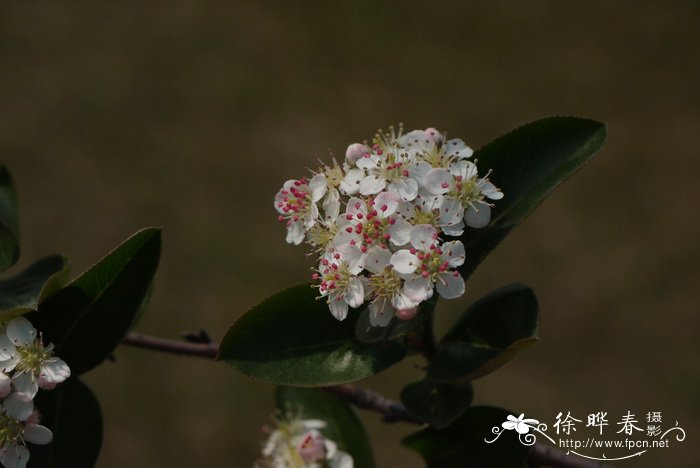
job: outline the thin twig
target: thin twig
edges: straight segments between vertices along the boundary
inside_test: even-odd
[[[218,344],[213,342],[209,343],[197,343],[166,339],[132,332],[130,332],[121,343],[128,345],[141,348],[169,353],[173,354],[200,357],[210,359],[216,359],[218,352]]]
[[[420,425],[425,423],[419,419],[411,415],[401,403],[392,400],[373,390],[351,384],[343,384],[324,388],[325,390],[334,394],[360,408],[379,413],[385,422],[404,422]],[[218,354],[218,346],[216,342],[203,343],[171,340],[130,332],[121,343],[136,347],[173,354],[200,357],[208,359],[216,359]],[[528,465],[535,467],[581,468],[600,468],[604,465],[580,458],[568,455],[561,450],[540,444],[536,444],[529,450]]]

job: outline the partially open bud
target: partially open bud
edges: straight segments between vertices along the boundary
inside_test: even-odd
[[[346,160],[349,165],[354,166],[357,160],[365,154],[370,154],[371,150],[368,146],[358,143],[353,144],[349,145],[346,151]]]

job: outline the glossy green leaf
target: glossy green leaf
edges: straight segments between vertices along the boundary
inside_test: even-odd
[[[0,164],[0,273],[16,263],[19,258],[20,252],[19,225],[18,219],[16,190],[14,184],[13,179],[10,173],[4,165]]]
[[[538,314],[538,303],[533,291],[523,284],[511,284],[494,291],[473,304],[453,326],[441,341],[429,365],[428,372],[433,379],[440,381],[469,381],[490,373],[505,363],[519,350],[537,340]]]
[[[529,448],[520,442],[515,431],[505,431],[492,443],[488,443],[484,440],[493,440],[495,436],[491,429],[501,428],[501,424],[506,421],[511,412],[498,408],[486,406],[477,406],[470,408],[458,419],[445,429],[428,428],[410,435],[402,440],[402,445],[419,452],[426,462],[428,468],[485,468],[489,467],[508,468],[518,468],[524,466]]]
[[[36,309],[40,303],[63,286],[67,282],[70,272],[69,262],[67,258],[59,255],[51,255],[43,258],[35,262],[25,270],[13,277],[0,281],[0,320],[6,320]]]
[[[75,378],[71,378],[51,391],[40,391],[35,399],[35,403],[41,415],[41,423],[53,431],[53,440],[50,444],[43,446],[30,445],[30,453],[29,468],[90,468],[94,467],[101,448],[103,427],[100,406],[92,391],[84,384]]]
[[[374,464],[370,441],[362,423],[349,404],[337,396],[321,389],[286,387],[277,387],[275,396],[277,408],[281,411],[282,415],[289,413],[293,416],[301,415],[301,419],[318,419],[323,421],[328,425],[320,431],[330,440],[335,442],[340,450],[350,454],[353,458],[354,466],[372,468]]]
[[[56,344],[56,353],[66,361],[75,375],[88,371],[96,366],[109,356],[122,340],[142,306],[158,265],[161,245],[161,233],[159,228],[147,228],[136,233],[81,275],[39,305],[39,311],[30,317],[35,324],[44,334],[44,340]]]
[[[495,202],[490,224],[482,229],[467,228],[461,238],[468,254],[465,262],[460,268],[462,275],[467,278],[492,249],[518,224],[559,184],[592,158],[602,145],[606,136],[605,125],[599,122],[571,117],[553,117],[530,123],[514,130],[475,152],[473,157],[482,171],[493,170],[489,178],[504,192],[504,198]]]
[[[401,400],[408,411],[413,415],[426,422],[431,426],[440,429],[446,427],[461,415],[470,405],[473,398],[473,389],[471,383],[438,383],[427,377],[422,380],[408,385],[401,391]]]
[[[219,358],[245,374],[255,378],[282,385],[309,386],[324,386],[356,381],[377,373],[402,359],[406,353],[403,343],[397,340],[378,343],[363,343],[355,338],[355,328],[359,313],[351,309],[345,321],[338,321],[331,315],[325,302],[316,300],[317,291],[308,284],[301,284],[276,293],[241,316],[228,331],[220,345]]]

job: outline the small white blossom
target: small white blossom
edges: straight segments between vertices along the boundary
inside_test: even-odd
[[[304,240],[306,232],[312,228],[319,216],[319,212],[316,203],[323,195],[320,191],[316,192],[317,199],[312,199],[311,193],[306,177],[299,180],[290,179],[286,182],[275,197],[274,203],[275,207],[279,214],[278,220],[285,223],[287,228],[287,233],[286,242],[293,244],[298,245]]]
[[[277,421],[275,429],[271,430],[262,450],[263,459],[256,462],[256,468],[320,468],[324,467],[339,468],[353,468],[353,458],[348,454],[338,449],[337,444],[324,436],[321,431],[326,427],[326,423],[320,420],[312,419],[303,420],[299,418],[291,418],[285,421]]]
[[[44,445],[51,442],[53,435],[49,429],[39,424],[37,414],[34,410],[32,396],[22,393],[11,393],[0,405],[0,462],[6,468],[24,468],[29,460],[30,455],[25,443],[27,442],[39,445]]]
[[[443,168],[434,168],[426,174],[424,181],[427,189],[434,195],[443,195],[443,200],[440,208],[441,220],[444,224],[451,225],[457,224],[463,220],[467,226],[478,228],[485,227],[490,222],[491,204],[484,199],[499,200],[504,196],[487,178],[478,178],[478,173],[476,165],[469,161],[459,161],[451,165],[450,170]]]
[[[390,262],[396,271],[405,278],[404,292],[409,299],[418,302],[424,301],[433,296],[433,285],[442,297],[449,299],[461,296],[464,292],[465,286],[464,281],[458,271],[453,269],[463,264],[465,259],[464,245],[459,241],[446,242],[440,246],[436,229],[430,225],[419,225],[412,228],[411,233],[411,249],[399,250],[392,255]]]
[[[348,306],[355,308],[359,307],[364,301],[364,291],[363,284],[358,275],[364,268],[364,255],[358,247],[346,245],[338,248],[331,248],[321,261],[315,278],[320,280],[319,291],[322,297],[326,297],[329,308],[334,317],[339,320],[344,320],[348,312]]]
[[[66,380],[70,375],[70,369],[63,360],[53,355],[53,344],[44,345],[30,321],[22,317],[13,318],[8,324],[6,332],[7,342],[0,336],[0,356],[6,358],[0,362],[0,367],[3,373],[14,371],[13,380],[13,386],[17,392],[29,394],[32,398],[36,395],[38,388],[52,389],[55,385]]]

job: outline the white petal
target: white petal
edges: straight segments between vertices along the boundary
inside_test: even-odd
[[[386,298],[382,297],[378,297],[369,304],[370,316],[370,324],[374,327],[386,327],[394,316],[394,309]]]
[[[388,266],[392,256],[390,249],[375,246],[368,249],[365,260],[365,268],[372,273],[376,274],[380,273]]]
[[[430,246],[436,243],[437,235],[436,229],[432,225],[425,224],[421,225],[417,225],[412,228],[410,232],[410,244],[417,249],[424,251],[428,251]]]
[[[11,358],[15,354],[16,350],[15,346],[10,340],[7,336],[6,332],[0,332],[0,361],[4,361]]]
[[[443,253],[441,257],[443,261],[447,261],[450,268],[455,268],[463,264],[465,260],[465,249],[463,243],[460,241],[451,241],[443,244],[440,248],[442,249]]]
[[[341,256],[341,260],[347,263],[349,272],[353,275],[359,274],[364,268],[364,264],[365,256],[357,246],[345,245],[338,248],[338,252]]]
[[[472,156],[473,150],[469,147],[460,139],[452,139],[445,142],[445,154],[448,156],[456,156],[461,159],[464,158],[468,158]]]
[[[374,209],[376,209],[380,218],[385,218],[395,213],[399,206],[400,198],[396,194],[389,192],[382,192],[375,197],[374,202]]]
[[[418,304],[417,302],[413,301],[406,296],[403,292],[399,292],[399,293],[393,296],[391,302],[392,302],[392,306],[398,310],[405,310],[415,308]]]
[[[450,171],[454,176],[459,177],[466,181],[476,177],[478,174],[478,170],[476,165],[470,161],[462,160],[456,162],[451,165]]]
[[[423,302],[432,296],[433,286],[431,281],[429,278],[425,278],[421,276],[416,276],[405,281],[404,288],[404,293],[409,299],[417,303]]]
[[[3,401],[2,405],[6,413],[10,416],[20,421],[23,421],[30,417],[34,409],[33,400],[30,395],[23,393],[12,393]]]
[[[503,198],[503,194],[494,184],[489,181],[487,181],[480,179],[477,184],[477,186],[486,197],[493,200],[499,200]]]
[[[426,189],[431,193],[435,195],[440,195],[448,192],[454,181],[454,178],[447,169],[441,168],[435,168],[428,171],[423,180],[423,183]]]
[[[66,380],[72,374],[67,364],[62,360],[58,358],[52,358],[52,359],[44,363],[41,367],[40,379],[41,378],[50,383],[60,383]]]
[[[440,211],[439,224],[452,225],[459,223],[462,219],[464,214],[464,209],[458,199],[450,196],[445,196],[440,207]]]
[[[327,190],[327,183],[325,174],[321,173],[314,175],[308,184],[309,189],[311,193],[311,198],[314,203],[319,201],[325,194]]]
[[[13,386],[16,392],[26,394],[33,398],[35,397],[38,391],[37,383],[32,372],[23,372],[19,374],[15,374],[13,381]]]
[[[398,194],[403,200],[410,201],[415,199],[418,193],[418,185],[417,181],[411,178],[401,178],[389,184],[388,189]]]
[[[0,449],[0,463],[6,468],[25,468],[29,458],[29,451],[25,446],[8,443]]]
[[[328,426],[327,425],[323,420],[315,419],[307,419],[302,421],[302,423],[306,429],[310,430],[314,429],[319,430],[319,429],[323,429]]]
[[[348,202],[347,205],[346,213],[355,216],[359,213],[366,215],[367,213],[366,205],[362,199],[355,197],[351,197]]]
[[[419,185],[423,185],[426,174],[432,169],[431,165],[425,162],[421,161],[409,167],[408,172],[409,170],[409,176],[417,181]]]
[[[377,167],[380,159],[377,155],[373,154],[368,157],[364,156],[360,158],[356,162],[356,166],[361,169],[370,170],[375,170]]]
[[[406,274],[410,274],[415,272],[418,267],[420,263],[417,257],[408,250],[403,249],[394,253],[391,258],[390,261],[391,264],[398,273]]]
[[[15,354],[9,359],[2,361],[0,361],[0,371],[5,372],[10,372],[15,369],[15,368],[20,361],[20,357],[19,354]]]
[[[467,226],[475,228],[482,228],[488,225],[490,221],[491,214],[491,210],[490,206],[482,203],[476,203],[476,209],[470,206],[465,212],[464,218]]]
[[[27,346],[33,342],[37,333],[30,321],[22,317],[18,317],[11,320],[7,326],[7,335],[11,342],[20,346]]]
[[[11,393],[12,385],[12,379],[3,373],[0,373],[0,398],[4,398]]]
[[[376,194],[382,191],[386,186],[386,180],[378,175],[369,175],[361,181],[359,190],[362,195],[371,195]]]
[[[342,321],[347,317],[348,309],[348,305],[345,301],[334,296],[334,298],[329,299],[328,305],[330,311],[334,317],[338,320]]]
[[[343,298],[347,302],[350,307],[356,308],[362,305],[364,301],[364,291],[363,284],[358,277],[352,277],[348,282]]]
[[[402,218],[395,218],[394,224],[389,227],[386,232],[390,235],[390,242],[397,246],[402,246],[407,244],[410,240],[410,233],[412,226],[410,223]]]
[[[348,171],[340,185],[340,189],[344,194],[349,195],[353,195],[358,193],[361,181],[366,177],[365,172],[361,169],[352,169]]]
[[[438,293],[445,299],[453,299],[459,297],[464,294],[465,288],[465,284],[462,276],[458,274],[456,275],[452,272],[446,272],[440,274],[435,286]]]
[[[293,222],[287,227],[287,231],[286,242],[291,244],[298,245],[303,241],[305,234],[304,226],[303,221],[299,220],[294,222]]]
[[[51,431],[46,427],[41,425],[35,424],[27,424],[24,430],[24,436],[25,440],[31,443],[39,445],[45,445],[51,442],[53,435]]]
[[[354,468],[354,462],[352,457],[347,453],[342,451],[338,451],[333,458],[329,460],[330,468]]]
[[[333,221],[338,217],[340,211],[340,207],[339,192],[335,189],[330,189],[327,194],[323,201],[322,205],[326,220]]]
[[[465,226],[463,218],[459,223],[452,225],[445,225],[440,227],[445,235],[455,237],[460,236],[463,234]]]

